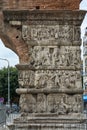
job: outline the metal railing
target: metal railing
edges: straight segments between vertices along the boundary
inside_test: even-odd
[[[5,105],[0,105],[0,130],[8,130],[8,125],[14,124],[13,123],[14,119],[18,118],[20,115],[20,113],[18,112],[14,112],[14,113],[10,111],[9,110],[9,114]]]
[[[0,106],[0,126],[7,124],[6,123],[6,108],[3,104],[3,106]]]
[[[20,115],[20,113],[9,113],[11,114],[7,115],[6,121],[6,125],[8,125],[13,124],[14,120],[15,119],[19,117]]]

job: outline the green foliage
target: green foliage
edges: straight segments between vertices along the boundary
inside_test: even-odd
[[[10,96],[11,102],[18,102],[19,96],[20,95],[17,95],[15,91],[17,87],[18,88],[19,87],[18,82],[18,71],[15,67],[11,67],[9,68],[10,74],[9,73],[10,81]],[[8,68],[3,68],[1,69],[0,70],[0,97],[4,97],[5,101],[6,102],[7,102],[8,96]]]

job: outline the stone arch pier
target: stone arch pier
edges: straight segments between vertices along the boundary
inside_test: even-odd
[[[58,124],[59,121],[70,120],[74,118],[78,120],[83,118],[82,113],[82,95],[83,93],[81,81],[81,76],[80,72],[81,68],[80,63],[81,65],[80,52],[81,54],[80,47],[81,43],[80,32],[80,27],[85,15],[85,11],[79,10],[79,5],[82,0],[43,0],[0,0],[0,37],[4,43],[6,47],[10,48],[12,50],[19,56],[20,62],[17,66],[19,73],[19,89],[16,90],[19,95],[20,93],[20,105],[22,114],[20,118],[14,121],[13,129],[16,130],[29,130],[33,129],[37,130],[46,130],[51,129],[56,130],[56,129],[60,130],[60,126]]]

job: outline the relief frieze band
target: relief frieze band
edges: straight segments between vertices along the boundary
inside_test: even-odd
[[[32,25],[34,26],[29,27],[31,26],[23,26],[22,31],[24,35],[23,34],[23,39],[26,40],[26,39],[29,40],[33,40],[39,44],[41,44],[42,41],[42,44],[45,40],[45,42],[50,41],[50,42],[52,41],[59,40],[63,42],[66,40],[66,42],[72,42],[73,38],[71,34],[73,33],[73,29],[72,26],[67,25],[61,26],[63,25],[56,25],[54,26],[50,25],[52,26],[38,25],[36,26]]]
[[[57,25],[59,24],[52,26],[54,25],[45,26],[47,25],[34,25],[30,26],[24,25],[22,27],[22,36],[24,40],[25,40],[27,44],[32,45],[32,44],[37,45],[74,45],[75,41],[78,43],[78,41],[81,42],[80,39],[80,30],[79,26],[77,27],[73,27],[73,25],[68,25],[68,24],[61,26],[63,25]],[[77,44],[79,45],[82,43]]]
[[[81,52],[80,47],[72,46],[33,46],[35,47],[30,47],[29,52],[30,59],[29,64],[30,65],[33,67],[37,69],[55,69],[53,68],[58,69],[73,69],[75,68],[80,69],[80,65],[81,61],[80,54]]]
[[[53,94],[49,94],[47,97],[47,102],[48,106],[47,104],[48,108],[47,106],[47,111],[51,113],[55,113],[63,115],[71,113],[77,113],[81,112],[82,108],[81,104],[82,102],[82,100],[81,95],[78,95],[70,96],[63,94],[64,95],[59,94],[61,95]]]
[[[79,94],[75,94],[72,96],[73,95],[59,94],[50,94],[46,95],[42,93],[36,95],[28,94],[23,94],[22,93],[20,102],[21,110],[22,112],[33,113],[54,113],[60,115],[64,115],[72,113],[72,114],[75,113],[80,113],[82,110],[82,105],[81,107],[82,100],[82,96]]]
[[[39,70],[35,72],[35,88],[39,89],[44,88],[49,88],[47,89],[54,88],[63,89],[67,89],[80,88],[81,84],[81,76],[80,71],[71,71],[73,72],[67,71],[62,71],[56,70],[56,72],[52,70],[50,72],[49,70],[45,71],[42,70],[42,71]]]
[[[39,70],[35,71],[20,71],[19,74],[19,84],[21,88],[29,88],[33,89],[31,88],[40,89],[45,88],[52,89],[50,88],[54,89],[56,88],[61,90],[62,89],[80,89],[81,85],[81,76],[80,71],[69,71],[61,70],[63,71],[56,70],[56,72],[53,70]]]

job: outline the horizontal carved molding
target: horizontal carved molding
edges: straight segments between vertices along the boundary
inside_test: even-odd
[[[77,10],[78,11],[63,10],[44,10],[46,11],[42,10],[35,10],[31,11],[27,10],[4,10],[3,12],[4,16],[4,20],[7,21],[22,21],[22,22],[26,21],[31,24],[32,22],[36,24],[39,24],[39,22],[39,20],[41,25],[41,23],[45,22],[43,23],[48,24],[50,22],[52,25],[54,22],[54,20],[57,25],[59,20],[59,24],[62,24],[60,25],[67,23],[65,22],[69,22],[69,24],[78,24],[80,26],[84,17],[84,16],[86,12],[85,11],[81,11]],[[37,20],[38,22],[36,22]]]
[[[73,115],[75,114],[69,115],[62,115],[64,116],[52,113],[33,113],[32,115],[27,113],[27,114],[23,115],[23,117],[22,116],[19,118],[14,120],[14,121],[16,124],[20,123],[23,125],[20,127],[28,127],[29,129],[29,124],[34,128],[35,125],[35,128],[39,126],[41,127],[41,126],[45,127],[43,126],[47,127],[45,126],[49,127],[47,126],[53,127],[53,126],[57,127],[57,125],[59,129],[60,127],[60,122],[61,124],[62,122],[61,127],[65,126],[63,125],[68,122],[68,123],[72,123],[72,126],[74,122],[77,126],[78,123],[81,123],[86,122],[86,118],[82,115],[81,114],[79,115],[80,114],[75,115],[77,114]],[[27,119],[25,118],[24,117],[27,115]],[[33,123],[34,120],[35,123]],[[28,120],[28,125],[27,123]],[[55,124],[56,122],[56,126]]]
[[[31,40],[29,40],[25,39],[25,42],[30,46],[48,46],[46,47],[50,46],[54,46],[52,47],[57,46],[77,46],[77,47],[81,46],[81,39],[78,41],[74,41],[73,39],[70,43],[69,41],[67,42],[57,41],[59,40],[55,41],[50,41],[54,43],[47,42],[49,43],[43,42],[39,43],[35,41]]]
[[[69,89],[71,90],[66,89],[62,90],[64,89],[60,90],[62,89],[31,89],[23,88],[19,88],[15,90],[17,91],[16,92],[19,94],[29,94],[27,93],[32,94],[45,93],[45,94],[56,93],[60,93],[73,94],[82,94],[83,92],[83,90],[81,89]]]
[[[38,67],[40,66],[36,67],[32,67],[31,65],[27,64],[17,64],[16,66],[18,70],[30,70],[34,71],[39,70],[64,70],[77,71],[81,70],[81,67],[78,67],[78,68],[74,66],[68,66],[66,67],[62,66],[58,66],[58,68],[55,68],[55,65],[54,67],[50,66],[46,66]],[[46,68],[45,69],[45,67],[46,67]]]
[[[69,115],[65,116],[67,115],[63,115],[59,116],[61,115],[58,116],[58,114],[52,113],[33,113],[31,117],[31,114],[28,114],[27,112],[27,121],[31,122],[34,121],[35,121],[35,124],[37,121],[37,125],[40,125],[42,121],[44,123],[50,124],[48,123],[57,123],[56,126],[59,124],[60,126],[60,122],[63,123],[67,123],[67,122],[71,123],[71,122],[76,124],[77,123],[82,123],[80,122],[84,123],[82,122],[87,120],[86,119],[83,115],[83,114],[72,115],[72,116]],[[23,124],[24,125],[23,123],[26,123],[26,119],[22,118],[22,115],[21,118],[19,118],[13,121],[16,123],[18,120],[18,122]],[[78,115],[80,116],[78,118]],[[39,122],[40,124],[38,124]],[[47,124],[43,124],[45,125]],[[32,124],[31,125],[32,127]],[[50,125],[51,127],[51,124]]]

